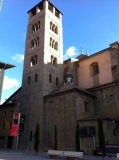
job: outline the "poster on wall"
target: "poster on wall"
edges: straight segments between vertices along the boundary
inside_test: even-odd
[[[12,125],[10,132],[10,136],[18,136],[18,123],[19,113],[18,112],[14,112],[13,114]]]
[[[25,119],[25,115],[24,114],[20,114],[20,118],[19,131],[19,136],[23,136],[24,134],[24,127]]]

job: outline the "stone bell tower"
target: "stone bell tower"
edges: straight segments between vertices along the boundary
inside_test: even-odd
[[[28,23],[25,52],[24,62],[24,66],[22,84],[22,95],[20,105],[20,112],[24,113],[26,117],[25,123],[25,127],[24,136],[20,138],[21,144],[29,148],[33,148],[33,135],[35,131],[36,125],[39,122],[40,130],[40,137],[41,147],[43,146],[44,118],[44,107],[43,96],[48,94],[50,92],[56,87],[60,86],[63,81],[63,51],[62,28],[62,14],[52,3],[47,0],[43,0],[27,12],[29,15]]]

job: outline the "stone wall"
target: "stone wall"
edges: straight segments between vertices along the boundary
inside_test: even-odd
[[[94,113],[94,99],[91,97],[84,94],[78,93],[75,91],[71,92],[69,91],[68,93],[64,93],[60,94],[57,96],[47,97],[45,100],[45,128],[44,133],[45,137],[44,142],[46,147],[49,148],[53,148],[54,144],[54,130],[55,124],[57,127],[57,132],[58,140],[57,145],[58,143],[58,149],[65,150],[75,150],[75,136],[77,121],[79,118],[86,117]],[[90,110],[89,112],[85,112],[85,101],[89,103]]]

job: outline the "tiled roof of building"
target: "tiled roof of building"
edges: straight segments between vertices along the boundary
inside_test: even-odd
[[[83,121],[91,121],[100,119],[103,120],[109,120],[114,121],[112,120],[117,121],[119,122],[119,119],[114,117],[111,117],[103,115],[93,114],[93,115],[83,118],[77,120],[78,122]]]
[[[89,96],[95,97],[95,96],[87,91],[83,90],[84,89],[80,89],[76,86],[71,84],[66,84],[60,87],[58,87],[48,94],[49,95],[43,96],[45,97],[49,96],[53,95],[51,96],[55,95],[65,92],[67,92],[74,91],[74,90],[83,94],[85,94]]]

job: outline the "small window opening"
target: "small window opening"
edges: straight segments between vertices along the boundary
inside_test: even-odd
[[[5,123],[3,123],[2,129],[5,129]]]
[[[29,141],[32,141],[32,131],[30,131],[30,134]]]
[[[56,86],[58,86],[59,80],[57,76],[56,81]]]
[[[30,85],[30,75],[28,78],[28,85]]]
[[[94,75],[98,74],[99,72],[98,64],[94,65],[93,66],[93,71]]]
[[[49,81],[51,84],[52,80],[52,75],[50,73],[49,77]]]
[[[58,43],[56,41],[55,44],[54,49],[57,50],[58,50]]]
[[[55,15],[58,19],[59,17],[59,13],[55,8]]]
[[[13,115],[13,111],[14,113],[13,109],[10,113],[10,117],[14,116]]]
[[[31,12],[32,16],[36,15],[36,8],[35,8],[34,9],[33,8]]]
[[[50,3],[48,6],[48,8],[53,14],[53,7]]]
[[[37,12],[40,12],[43,8],[43,3],[42,3],[38,5],[38,9]]]
[[[87,102],[85,102],[85,112],[89,112],[90,111],[89,108],[89,103]]]
[[[38,80],[38,76],[39,75],[35,74],[35,82],[39,81]]]
[[[55,33],[58,34],[58,27],[56,25],[55,29]]]
[[[53,62],[53,66],[56,66],[57,64],[57,58],[54,58]]]
[[[6,117],[6,111],[3,112],[3,117]]]

